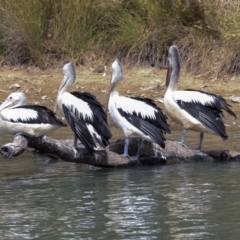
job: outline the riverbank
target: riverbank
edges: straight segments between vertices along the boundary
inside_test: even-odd
[[[4,101],[11,92],[22,91],[26,93],[28,99],[27,104],[38,104],[46,106],[51,109],[53,109],[57,93],[62,77],[62,68],[48,69],[43,71],[38,68],[29,67],[24,69],[18,68],[11,68],[6,66],[1,68],[0,77],[1,86],[0,89],[1,94],[0,101]],[[165,83],[166,69],[160,70],[150,67],[140,67],[126,68],[123,66],[124,79],[120,87],[120,93],[126,96],[135,96],[151,98],[164,110],[162,102],[166,89]],[[220,94],[227,99],[228,103],[232,106],[233,111],[235,111],[237,115],[240,110],[240,103],[237,102],[240,100],[240,76],[231,77],[227,76],[220,79],[212,77],[207,79],[206,77],[200,75],[196,76],[190,75],[184,72],[181,72],[179,83],[179,89],[193,89],[211,92],[216,94]],[[96,71],[96,69],[89,67],[77,67],[76,70],[77,76],[75,84],[68,89],[68,91],[84,91],[89,92],[97,96],[97,97],[103,105],[106,105],[107,97],[107,93],[110,81],[111,73],[111,69],[108,65],[106,71]],[[240,127],[240,118],[235,120],[227,118],[227,124],[234,127]],[[57,116],[61,116],[60,111]]]

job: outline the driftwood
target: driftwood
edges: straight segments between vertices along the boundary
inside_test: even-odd
[[[144,140],[140,158],[134,161],[120,155],[123,151],[124,144],[124,140],[119,140],[110,144],[108,148],[97,150],[95,154],[91,155],[84,151],[73,148],[73,139],[56,140],[45,136],[44,137],[32,138],[28,139],[20,135],[14,136],[13,143],[4,144],[1,148],[1,155],[5,158],[10,158],[18,156],[25,151],[28,147],[39,153],[44,153],[50,156],[61,159],[64,161],[88,164],[100,167],[125,167],[139,165],[149,165],[164,164],[183,163],[197,161],[240,161],[240,153],[235,152],[230,150],[201,152],[197,153],[190,149],[184,147],[173,141],[166,141],[166,145],[165,149],[162,149],[158,146]],[[134,155],[137,150],[138,142],[138,138],[132,138],[129,145],[130,151],[130,155]]]

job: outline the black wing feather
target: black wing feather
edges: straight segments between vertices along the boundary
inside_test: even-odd
[[[166,140],[163,134],[164,134],[163,130],[160,129],[156,127],[152,124],[136,116],[124,114],[125,118],[134,126],[147,135],[151,138],[153,139],[153,141],[163,148],[165,148],[165,140]],[[123,112],[120,109],[120,111],[121,116]]]
[[[230,109],[231,105],[227,103],[225,99],[220,95],[214,94],[199,90],[198,91],[189,89],[185,90],[187,91],[200,92],[209,96],[213,98],[214,100],[214,102],[212,103],[206,103],[206,105],[205,106],[218,111],[220,110],[224,110],[229,114],[235,118],[237,118],[236,114]]]
[[[85,102],[87,102],[90,108],[93,113],[93,121],[89,119],[90,120],[85,123],[91,124],[94,128],[97,133],[101,136],[101,141],[99,138],[95,137],[96,141],[103,147],[105,147],[109,144],[109,140],[112,136],[112,134],[107,124],[107,115],[104,110],[102,105],[101,104],[96,98],[95,96],[90,93],[84,92],[71,92],[71,94],[78,98],[79,98]],[[76,112],[77,116],[81,116],[81,113]]]
[[[228,137],[226,133],[226,129],[224,123],[224,115],[222,110],[224,110],[229,114],[236,118],[236,117],[235,113],[229,108],[231,107],[222,96],[202,91],[199,91],[188,89],[186,91],[200,92],[209,96],[212,97],[213,101],[207,102],[203,105],[201,102],[196,100],[191,102],[186,102],[181,100],[177,100],[178,105],[199,121],[205,126],[213,130],[213,131],[224,139],[227,139]]]
[[[96,147],[96,146],[88,129],[85,122],[81,119],[77,118],[74,113],[69,110],[63,103],[62,107],[64,114],[65,117],[67,121],[73,132],[74,132],[85,147],[90,153],[94,153],[94,147]]]
[[[162,109],[157,106],[152,100],[148,98],[132,97],[130,98],[134,99],[138,101],[141,101],[150,106],[156,109],[155,114],[155,119],[150,118],[145,115],[144,117],[140,114],[136,112],[133,112],[133,116],[136,116],[140,118],[145,121],[146,121],[155,126],[155,127],[160,129],[164,131],[164,132],[171,133],[170,127],[169,126],[166,120],[167,120],[167,117],[164,113],[163,115]]]
[[[168,124],[166,120],[167,116],[162,113],[161,109],[157,107],[155,103],[150,99],[146,98],[132,97],[132,99],[134,99],[138,101],[142,101],[155,109],[156,109],[155,114],[155,118],[148,117],[147,115],[142,116],[141,113],[139,113],[135,111],[131,114],[127,112],[120,108],[118,108],[119,113],[126,119],[134,126],[144,133],[144,134],[149,136],[155,142],[163,148],[165,147],[165,140],[164,133],[168,132],[169,133],[170,133],[170,129]]]
[[[228,137],[226,133],[226,129],[224,124],[223,113],[219,108],[213,107],[205,106],[198,102],[186,102],[178,100],[177,102],[180,107],[185,110],[192,116],[202,123],[205,126],[213,130],[213,131],[224,139],[227,139]]]
[[[37,118],[27,118],[29,119],[20,118],[23,116],[20,116],[16,119],[3,119],[5,120],[13,122],[18,122],[32,124],[42,124],[40,123],[47,124],[58,125],[63,126],[67,126],[63,122],[56,117],[53,111],[44,106],[34,105],[26,105],[22,106],[16,107],[12,109],[14,112],[14,109],[30,109],[36,111],[38,115]],[[11,110],[10,108],[9,110]]]

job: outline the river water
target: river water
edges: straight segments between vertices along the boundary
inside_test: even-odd
[[[137,240],[166,239],[239,239],[240,233],[240,163],[195,163],[160,166],[138,167],[126,169],[103,169],[81,164],[68,163],[58,160],[53,160],[43,156],[25,153],[21,156],[10,160],[1,159],[0,176],[0,239],[14,239],[18,240],[25,239],[82,239],[86,240],[99,239],[132,239]],[[229,141],[224,142],[216,136],[206,135],[203,144],[205,149],[231,148],[239,151],[239,133],[231,130]],[[198,133],[189,133],[189,141],[195,148],[198,140]],[[181,132],[176,130],[169,138],[179,140]],[[11,137],[3,135],[1,144],[11,141]],[[71,131],[62,133],[71,137]],[[193,142],[191,137],[197,135]]]

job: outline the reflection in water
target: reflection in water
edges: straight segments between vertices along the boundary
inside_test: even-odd
[[[137,179],[133,170],[125,170],[124,175],[115,175],[113,179],[111,174],[108,179],[106,188],[109,193],[107,198],[104,202],[108,205],[107,212],[103,215],[109,219],[106,223],[107,230],[116,232],[121,236],[130,237],[134,232],[134,236],[140,239],[141,235],[150,236],[156,236],[162,230],[157,227],[153,227],[156,223],[156,219],[148,216],[155,212],[156,206],[156,202],[154,198],[154,191],[155,185],[151,183],[155,180],[153,175],[148,176],[148,179],[145,179],[148,171],[142,169],[138,174]]]
[[[198,175],[196,170],[200,171],[199,166],[195,169],[192,165],[191,170],[191,174],[188,173],[189,169],[183,169],[180,167],[177,171],[179,170],[180,175],[179,182],[173,182],[171,190],[164,195],[168,198],[169,219],[167,221],[170,229],[169,229],[171,236],[175,239],[185,239],[193,237],[196,238],[196,237],[207,236],[209,235],[208,228],[211,228],[211,222],[210,224],[205,216],[212,210],[212,206],[211,202],[215,200],[218,197],[215,192],[211,189],[213,184],[208,182],[204,182],[204,179],[199,179]]]
[[[44,156],[36,156],[26,153],[20,157],[12,160],[1,159],[0,178],[0,232],[4,239],[133,239],[156,239],[237,239],[240,233],[239,209],[240,205],[239,173],[240,167],[239,163],[224,164],[208,163],[183,164],[168,166],[137,167],[132,169],[100,169],[85,165],[69,163],[50,159]],[[211,138],[206,138],[204,144],[205,148],[209,147]],[[233,132],[229,138],[239,141]],[[173,138],[182,135],[179,131]],[[11,138],[1,140],[7,143]],[[216,149],[222,146],[216,144]]]
[[[236,236],[240,235],[238,214],[239,202],[239,183],[238,164],[188,164],[169,166],[114,170],[97,169],[86,166],[66,163],[59,161],[45,163],[44,159],[36,160],[38,167],[29,166],[34,172],[27,171],[18,175],[3,175],[1,170],[0,215],[0,232],[9,239],[133,239],[157,239],[161,238],[180,239],[200,239],[218,237],[228,235]],[[20,161],[28,162],[27,158]]]

